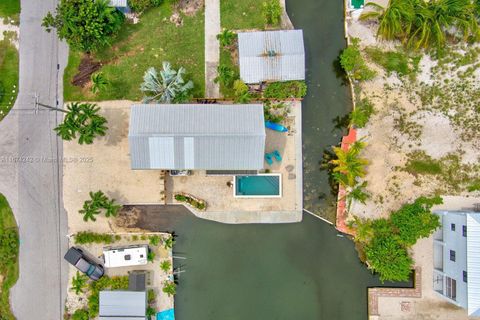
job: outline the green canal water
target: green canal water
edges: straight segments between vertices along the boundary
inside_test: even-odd
[[[358,259],[353,243],[346,238],[340,236],[332,226],[305,212],[302,223],[279,225],[227,225],[199,219],[187,213],[177,214],[174,221],[163,221],[160,216],[158,222],[178,235],[174,254],[187,259],[175,259],[175,265],[186,271],[180,274],[175,304],[175,312],[177,320],[346,320],[367,319],[367,287],[381,285],[377,277],[371,274]],[[330,193],[327,175],[319,170],[319,163],[324,149],[339,142],[342,132],[335,129],[335,119],[348,113],[351,105],[348,89],[337,75],[334,63],[345,43],[343,36],[343,1],[323,0],[287,0],[287,9],[295,26],[304,30],[306,51],[308,94],[303,105],[304,177],[305,208],[325,217],[331,217],[331,210],[334,199]],[[152,223],[156,218],[149,217],[144,224]]]

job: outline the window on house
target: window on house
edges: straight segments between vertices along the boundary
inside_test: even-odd
[[[466,282],[467,282],[467,272],[465,271],[463,271],[463,281]]]
[[[455,224],[453,223],[451,223],[451,231],[455,231]]]
[[[462,228],[462,234],[465,238],[467,235],[467,226],[463,225]]]
[[[454,250],[450,250],[450,260],[455,262],[456,260],[456,252]]]
[[[454,300],[456,300],[456,280],[446,277],[446,286],[445,295],[451,299]]]

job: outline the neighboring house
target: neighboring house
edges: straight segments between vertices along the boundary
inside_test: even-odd
[[[433,261],[434,265],[433,282],[434,290],[451,302],[468,310],[469,316],[480,316],[480,212],[462,211],[436,211],[435,213],[439,215],[441,220],[441,228],[435,232],[434,236]]]
[[[264,165],[265,139],[266,138],[263,106],[259,104],[255,105],[227,105],[189,104],[183,105],[153,104],[151,105],[134,105],[131,109],[129,128],[129,144],[132,169],[198,170],[261,170]]]
[[[109,0],[109,5],[116,8],[116,9],[125,14],[130,13],[131,11],[130,6],[129,8],[128,1],[126,0]]]
[[[305,80],[305,59],[303,35],[302,30],[283,30],[281,31],[243,32],[238,33],[239,56],[240,72],[240,77],[246,84],[274,81]]]
[[[100,291],[99,298],[99,320],[146,320],[147,297],[145,291]]]

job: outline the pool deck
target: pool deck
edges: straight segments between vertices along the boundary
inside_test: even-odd
[[[207,176],[205,171],[193,171],[191,176],[174,177],[166,176],[165,183],[166,201],[173,204],[177,203],[172,197],[177,193],[188,193],[207,202],[207,209],[204,213],[189,208],[197,217],[224,223],[238,224],[247,223],[290,223],[300,221],[302,217],[303,203],[302,143],[301,131],[301,101],[292,101],[289,115],[284,123],[290,129],[288,134],[278,132],[266,129],[266,152],[279,151],[282,157],[282,163],[275,162],[271,167],[265,163],[265,168],[270,170],[270,173],[282,173],[282,198],[243,198],[233,197],[234,189],[226,184],[234,180],[233,176]]]

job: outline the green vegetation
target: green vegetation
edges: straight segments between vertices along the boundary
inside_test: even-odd
[[[346,151],[340,147],[332,147],[337,158],[330,160],[330,163],[334,165],[333,172],[334,177],[337,182],[346,187],[356,187],[358,178],[364,177],[366,173],[365,167],[369,162],[365,159],[360,157],[361,151],[365,148],[366,144],[361,141],[355,141]]]
[[[163,1],[164,0],[128,0],[129,7],[135,12],[140,13],[150,8],[159,6]]]
[[[87,222],[89,220],[96,221],[95,215],[98,215],[103,212],[107,218],[117,215],[119,211],[122,207],[122,205],[116,204],[114,199],[109,199],[101,190],[96,192],[89,192],[90,200],[85,200],[83,207],[79,212],[80,214],[84,215],[83,220]]]
[[[303,98],[307,92],[307,87],[305,81],[286,81],[284,82],[275,82],[268,84],[267,88],[264,90],[263,94],[264,98],[277,99],[299,98]]]
[[[238,64],[234,63],[232,56],[232,52],[229,50],[230,49],[226,47],[221,49],[220,56],[220,66],[224,66],[229,69],[234,71],[234,79],[233,83],[237,80],[239,80],[239,75],[240,73]],[[221,81],[219,82],[220,86],[220,91],[224,98],[230,98],[235,97],[235,92],[233,86],[227,86]]]
[[[151,319],[151,317],[155,316],[157,312],[156,309],[151,306],[148,306],[146,310],[146,313],[147,319]]]
[[[221,18],[221,27],[232,30],[249,29],[264,29],[264,18],[259,12],[259,0],[244,0],[240,1],[232,0],[220,0]]]
[[[20,7],[20,0],[4,0],[0,1],[0,18],[7,18],[7,17],[15,21],[16,25],[19,21]]]
[[[18,91],[19,71],[19,62],[18,51],[13,45],[8,36],[4,40],[0,41],[0,76],[1,74],[0,83],[0,120],[2,120],[8,113],[13,106],[17,96]]]
[[[154,252],[150,250],[149,249],[147,256],[147,261],[149,262],[153,262],[155,258],[156,255],[155,252]]]
[[[168,295],[169,296],[174,296],[176,293],[176,284],[172,281],[165,281],[163,286],[162,291]]]
[[[205,210],[207,205],[205,201],[203,200],[197,199],[191,196],[182,194],[176,194],[174,199],[180,202],[184,202],[197,209],[201,211]]]
[[[107,121],[105,117],[99,115],[100,108],[96,104],[80,103],[70,103],[67,107],[66,115],[62,123],[54,129],[61,138],[68,141],[76,139],[78,133],[78,144],[92,144],[94,139],[98,136],[104,136],[108,128],[106,125]]]
[[[215,83],[219,83],[224,87],[228,87],[226,88],[232,87],[235,80],[238,79],[238,75],[235,71],[234,69],[229,66],[222,64],[221,64],[217,67],[217,71],[218,75],[214,80]]]
[[[452,153],[437,159],[431,157],[422,151],[416,151],[408,154],[408,160],[404,168],[401,169],[418,177],[428,175],[428,179],[436,178],[439,182],[440,187],[439,191],[446,193],[460,192],[473,186],[473,188],[480,178],[480,164],[467,164],[463,163],[460,155]]]
[[[235,100],[235,102],[240,103],[246,103],[250,102],[252,98],[252,94],[250,94],[248,85],[243,82],[242,80],[238,79],[234,81],[233,85],[233,89]]]
[[[145,95],[143,100],[147,103],[151,102],[164,103],[179,103],[187,101],[190,99],[189,93],[193,88],[193,82],[191,81],[185,82],[183,78],[186,71],[182,66],[177,70],[172,69],[170,63],[164,61],[162,65],[162,69],[159,73],[155,68],[152,67],[147,70],[143,78],[143,82],[140,87],[140,89]]]
[[[235,41],[237,37],[236,33],[235,33],[228,29],[223,28],[221,33],[216,36],[216,37],[219,41],[221,47],[224,48],[232,45]]]
[[[161,237],[157,235],[154,235],[149,237],[149,241],[150,245],[154,246],[158,246],[160,243]]]
[[[89,314],[88,310],[84,309],[77,309],[72,315],[70,319],[73,320],[89,320]]]
[[[282,12],[282,8],[279,2],[279,0],[266,0],[268,1],[262,3],[262,14],[264,19],[264,23],[267,25],[271,26],[275,26],[279,25],[281,18]]]
[[[168,260],[164,260],[166,261],[162,261],[160,265],[160,269],[166,273],[170,271],[171,266],[171,262]]]
[[[143,13],[138,24],[124,23],[117,35],[112,41],[112,46],[106,47],[90,55],[93,60],[102,64],[100,70],[110,83],[107,89],[95,95],[91,93],[88,85],[78,86],[72,84],[73,77],[78,74],[82,59],[85,61],[86,56],[79,52],[72,49],[64,76],[64,96],[66,101],[87,101],[120,100],[125,99],[139,101],[143,96],[139,86],[143,81],[143,77],[148,68],[153,67],[158,69],[162,67],[162,61],[170,61],[174,70],[181,66],[187,70],[186,78],[191,78],[195,87],[191,93],[194,97],[203,97],[205,88],[204,51],[204,16],[202,11],[197,12],[194,16],[186,16],[180,13],[183,23],[180,27],[168,20],[174,11],[172,1],[166,1],[158,7],[153,8]]]
[[[395,72],[399,76],[411,75],[415,73],[418,69],[418,65],[422,56],[409,57],[406,53],[398,51],[387,51],[385,52],[378,48],[370,47],[365,50],[372,61],[384,68],[388,74]]]
[[[408,250],[415,244],[418,239],[428,237],[440,224],[438,216],[431,213],[431,206],[442,203],[442,199],[438,197],[432,198],[419,197],[414,203],[403,205],[399,210],[392,213],[389,219],[364,220],[357,218],[352,225],[356,230],[355,240],[357,249],[362,260],[364,259],[369,267],[374,272],[379,272],[381,281],[408,281],[413,265],[413,261],[409,254]]]
[[[473,182],[469,185],[467,187],[467,191],[469,192],[480,191],[480,179],[478,180],[477,180]]]
[[[0,313],[2,320],[15,320],[10,308],[10,302],[9,297],[10,289],[17,281],[19,272],[18,265],[19,243],[19,238],[17,225],[12,211],[5,197],[0,194],[0,277],[2,278],[0,290]]]
[[[399,39],[408,47],[416,49],[423,48],[431,48],[442,49],[448,39],[458,40],[478,40],[479,34],[478,24],[479,12],[479,5],[478,1],[474,3],[470,0],[390,0],[387,8],[384,8],[377,4],[371,3],[365,4],[375,10],[368,11],[360,17],[363,19],[368,19],[373,18],[378,19],[379,23],[378,35],[388,40]]]
[[[107,0],[62,0],[57,6],[54,15],[50,11],[44,18],[42,24],[48,32],[55,28],[59,38],[66,41],[69,45],[71,49],[87,52],[93,52],[112,44],[112,36],[116,35],[124,21],[124,17],[122,13],[110,6]]]
[[[173,248],[174,242],[175,244],[175,240],[173,236],[174,235],[169,235],[167,238],[163,239],[163,244],[165,249],[169,249]]]
[[[289,109],[286,105],[285,103],[281,102],[277,103],[273,103],[269,101],[268,101],[264,103],[264,115],[265,121],[271,121],[269,122],[279,123],[283,122],[285,118],[288,114],[289,113]]]
[[[350,45],[341,52],[340,57],[340,64],[349,77],[353,80],[361,81],[365,81],[373,79],[376,75],[376,72],[368,67],[360,51],[358,38],[353,38]]]
[[[77,271],[75,276],[72,279],[72,286],[71,291],[72,289],[75,293],[77,295],[84,292],[83,290],[87,285],[87,279],[88,279],[85,275],[80,273],[81,272]]]
[[[83,232],[79,232],[75,235],[74,240],[76,244],[88,244],[92,243],[103,244],[109,244],[113,243],[118,240],[120,240],[120,236],[115,236],[111,234],[105,234],[86,231],[81,231]]]
[[[109,277],[105,275],[97,281],[91,282],[89,286],[88,301],[88,309],[89,317],[92,319],[98,316],[99,310],[99,292],[103,290],[126,290],[128,287],[128,276],[114,277]]]
[[[147,294],[147,302],[150,304],[155,302],[156,298],[156,294],[154,289],[148,289]]]
[[[364,98],[356,103],[355,109],[350,113],[349,117],[350,125],[355,127],[358,128],[363,128],[368,122],[371,116],[374,112],[374,107],[373,105],[368,98]]]
[[[91,75],[92,88],[91,89],[92,93],[96,94],[97,93],[101,91],[103,91],[108,87],[109,83],[108,78],[107,80],[102,72],[100,72]]]

